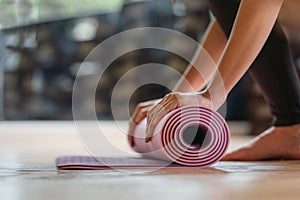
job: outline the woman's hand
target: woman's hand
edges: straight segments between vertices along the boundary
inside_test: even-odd
[[[214,107],[211,100],[207,94],[199,95],[201,94],[191,93],[183,93],[175,92],[177,93],[172,93],[168,94],[160,101],[150,107],[151,108],[147,107],[147,124],[146,137],[145,142],[150,142],[153,135],[154,130],[156,126],[163,117],[168,113],[176,108],[188,105],[201,105],[210,108],[214,109]],[[143,113],[144,118],[145,117],[145,113]]]
[[[154,105],[160,101],[162,99],[154,99],[156,100],[152,100],[140,103],[136,106],[135,111],[134,111],[129,123],[128,140],[131,146],[133,147],[134,145],[134,135],[133,135],[137,124],[139,124],[147,115],[148,110]]]

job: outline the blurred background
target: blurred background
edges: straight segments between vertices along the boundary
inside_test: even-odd
[[[0,0],[0,116],[0,120],[72,120],[72,91],[75,78],[80,65],[91,50],[104,40],[122,31],[138,27],[154,26],[172,29],[183,33],[200,42],[211,17],[206,0],[178,0],[174,3],[170,0],[133,1],[125,0]],[[184,59],[172,53],[153,49],[144,49],[125,54],[114,61],[101,79],[101,84],[96,93],[96,112],[101,120],[113,120],[112,113],[110,106],[112,92],[117,81],[129,70],[139,65],[149,63],[161,63],[172,67],[179,72],[183,73],[188,64]],[[257,133],[270,125],[272,118],[258,88],[249,76],[245,75],[229,96],[227,103],[227,120],[247,123],[251,128],[248,133]],[[165,87],[154,84],[149,84],[138,88],[132,96],[129,103],[125,102],[126,90],[133,85],[129,81],[124,86],[124,92],[118,93],[119,106],[128,108],[131,113],[138,102],[161,97],[170,91]],[[85,75],[92,74],[97,66],[87,63]],[[166,79],[172,83],[176,83],[177,79],[173,77],[165,77],[161,74],[162,78]],[[126,112],[118,114],[120,120],[128,120]],[[178,41],[177,47],[185,46]]]

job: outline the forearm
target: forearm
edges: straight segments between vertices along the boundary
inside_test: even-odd
[[[186,70],[182,78],[178,82],[174,90],[176,92],[196,92],[202,89],[207,83],[211,78],[213,74],[216,69],[217,65],[227,42],[227,38],[222,31],[221,28],[216,20],[211,22],[208,28],[199,48],[195,54],[194,58],[189,65]]]
[[[211,97],[217,106],[218,107],[224,102],[229,92],[245,73],[253,62],[259,53],[267,39],[271,31],[278,16],[283,0],[242,0],[235,22],[233,27],[226,47],[218,65],[219,71],[219,76],[216,77],[211,86],[209,92]]]

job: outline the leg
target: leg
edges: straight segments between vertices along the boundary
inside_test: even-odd
[[[280,25],[276,23],[264,47],[250,69],[251,74],[259,84],[269,105],[274,118],[274,126],[269,129],[245,146],[236,151],[225,156],[224,160],[254,160],[274,158],[287,158],[300,159],[300,150],[298,149],[300,134],[300,83],[296,71],[294,63],[292,59],[287,41],[281,29]],[[225,1],[219,0],[210,0],[210,5],[213,12],[227,37],[229,37],[239,5],[238,1],[234,0],[229,0]]]

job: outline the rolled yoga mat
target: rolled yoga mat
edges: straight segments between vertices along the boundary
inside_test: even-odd
[[[208,167],[220,160],[225,153],[229,145],[230,137],[229,129],[227,124],[223,117],[220,114],[202,106],[186,106],[174,110],[165,116],[156,127],[151,142],[147,143],[144,142],[145,136],[146,120],[137,126],[134,136],[134,145],[133,149],[137,152],[141,153],[146,156],[176,163],[181,165],[195,167]]]
[[[67,156],[61,157],[56,160],[57,167],[60,169],[105,169],[105,167],[126,168],[160,167],[160,166],[177,167],[196,167],[203,168],[208,167],[220,160],[225,153],[229,145],[230,137],[229,129],[227,123],[220,114],[202,106],[185,106],[174,110],[167,114],[159,123],[156,127],[151,142],[145,144],[146,118],[136,127],[134,135],[134,145],[132,148],[137,152],[141,153],[145,158],[120,158],[96,157],[98,158],[83,156]]]

